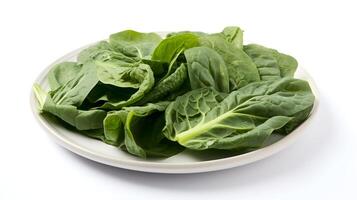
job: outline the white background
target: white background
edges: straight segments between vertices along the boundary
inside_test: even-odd
[[[0,131],[0,199],[127,199],[318,199],[357,199],[356,189],[357,181],[357,133],[356,129],[357,45],[356,7],[352,1],[243,1],[196,1],[192,0],[164,1],[134,0],[118,1],[15,1],[0,2]],[[268,46],[293,55],[299,60],[299,64],[307,69],[314,78],[320,90],[321,101],[318,113],[311,127],[298,141],[283,151],[267,159],[246,166],[217,172],[189,175],[167,175],[140,173],[105,166],[79,157],[56,145],[36,122],[30,110],[29,97],[32,84],[38,74],[49,64],[62,55],[83,45],[105,38],[111,33],[129,28],[141,31],[161,31],[196,30],[211,32],[220,31],[225,25],[240,25],[245,31],[245,39]]]

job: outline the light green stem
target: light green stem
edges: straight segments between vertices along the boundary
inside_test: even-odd
[[[39,108],[40,112],[41,112],[45,103],[47,97],[47,93],[43,90],[39,84],[35,83],[33,86],[33,90],[36,98],[37,99],[39,104]]]

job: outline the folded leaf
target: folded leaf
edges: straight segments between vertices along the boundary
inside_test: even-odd
[[[136,91],[132,94],[131,94],[129,98],[125,99],[119,98],[117,101],[108,99],[109,101],[106,102],[100,107],[106,109],[119,109],[123,107],[128,106],[138,101],[143,98],[145,94],[146,94],[150,91],[154,84],[154,78],[153,73],[151,69],[148,65],[144,64],[140,64],[140,65],[136,67],[132,67],[128,68],[97,63],[98,73],[98,77],[101,82],[107,84],[115,86],[119,88],[136,88]]]
[[[42,89],[37,85],[36,90],[39,96],[41,96],[41,110],[52,114],[58,117],[69,124],[75,127],[79,130],[97,129],[102,127],[102,121],[106,115],[105,111],[95,109],[91,110],[82,110],[78,108],[83,102],[92,89],[93,89],[98,82],[96,71],[96,66],[92,63],[86,63],[77,74],[73,78],[65,83],[61,86],[54,90],[49,92],[49,94],[43,95]]]
[[[103,121],[106,116],[106,112],[102,110],[95,109],[91,110],[81,110],[76,107],[72,105],[68,105],[58,104],[54,103],[51,97],[47,96],[46,102],[44,104],[42,109],[45,113],[46,112],[50,113],[78,129],[79,130],[86,130],[99,129],[103,127]]]
[[[126,107],[119,111],[113,112],[107,116],[106,121],[110,118],[111,123],[104,127],[106,132],[111,132],[112,137],[117,132],[117,138],[121,138],[124,133],[124,142],[122,147],[130,153],[137,156],[145,158],[148,157],[169,157],[182,151],[184,149],[176,143],[166,139],[162,133],[162,129],[165,124],[163,111],[165,110],[169,102],[161,102],[154,104],[148,104],[144,106]],[[114,121],[116,117],[118,121]],[[122,123],[124,127],[122,130]]]
[[[168,69],[168,63],[163,62],[155,60],[152,60],[144,59],[141,61],[145,64],[149,65],[153,72],[154,76],[156,80],[159,80],[167,73]]]
[[[165,78],[155,85],[153,89],[137,104],[144,104],[148,102],[153,102],[157,101],[166,96],[175,92],[183,85],[187,78],[187,69],[185,65],[181,63],[181,66],[173,73],[166,78]]]
[[[91,134],[95,132],[94,136],[99,134],[97,130],[102,128],[102,121],[106,115],[106,112],[101,110],[78,110],[75,106],[69,105],[56,105],[53,101],[51,97],[36,83],[33,88],[36,97],[39,103],[39,109],[41,113],[49,113],[55,116],[84,133]],[[86,130],[92,130],[89,132]]]
[[[57,89],[50,92],[51,97],[53,102],[58,105],[70,105],[78,107],[80,106],[90,92],[96,85],[98,81],[96,70],[96,65],[93,63],[86,63],[76,75],[75,77],[67,82]]]
[[[124,127],[127,114],[127,112],[123,111],[117,111],[115,112],[109,112],[103,121],[104,135],[105,140],[115,144],[120,144],[123,142],[124,138]]]

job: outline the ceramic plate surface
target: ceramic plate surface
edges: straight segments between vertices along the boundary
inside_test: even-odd
[[[105,164],[121,168],[146,172],[163,173],[192,173],[205,172],[225,169],[239,166],[257,161],[270,156],[286,147],[297,139],[301,135],[305,132],[316,112],[318,104],[318,92],[314,82],[307,72],[299,66],[295,77],[308,81],[313,91],[316,98],[314,107],[309,118],[295,130],[285,137],[274,137],[266,143],[265,147],[251,152],[240,155],[224,155],[209,151],[205,152],[198,152],[186,150],[183,152],[167,159],[153,159],[145,160],[132,156],[117,148],[106,144],[98,140],[92,139],[74,132],[65,128],[55,120],[50,117],[42,115],[38,113],[38,103],[32,91],[31,96],[30,103],[35,116],[46,132],[60,145],[76,154],[95,161]],[[81,48],[67,54],[50,65],[40,74],[36,81],[39,85],[48,90],[47,74],[50,68],[56,64],[65,61],[75,61],[77,56],[80,51],[88,46]]]

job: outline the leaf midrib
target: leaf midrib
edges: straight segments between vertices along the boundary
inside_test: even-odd
[[[176,141],[178,141],[178,143],[183,144],[187,142],[187,141],[191,139],[199,136],[205,133],[209,130],[213,128],[218,127],[220,121],[221,121],[227,118],[232,115],[245,116],[263,119],[264,120],[268,118],[264,117],[247,114],[241,113],[239,113],[239,107],[245,104],[242,104],[228,111],[216,118],[210,121],[206,122],[205,121],[204,122],[205,118],[204,116],[201,121],[194,127],[180,133],[176,135],[175,140]],[[239,128],[234,129],[238,131]]]

